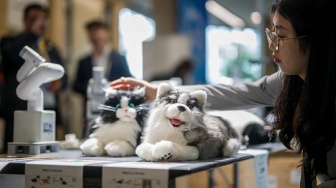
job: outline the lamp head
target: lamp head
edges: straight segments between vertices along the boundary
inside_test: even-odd
[[[17,80],[18,82],[22,82],[30,73],[34,68],[38,67],[41,63],[45,62],[45,59],[36,52],[27,46],[25,46],[20,52],[19,54],[25,61],[23,65],[19,70],[17,74]]]

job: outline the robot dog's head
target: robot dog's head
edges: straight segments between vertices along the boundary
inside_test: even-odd
[[[202,115],[204,114],[203,109],[206,104],[206,92],[202,90],[198,90],[193,92],[188,93],[180,92],[171,85],[167,83],[161,83],[158,88],[158,90],[154,110],[157,109],[156,112],[158,117],[158,121],[169,121],[168,125],[172,128],[177,128],[182,130],[186,130],[191,129],[195,126],[197,126],[197,122],[200,121]]]

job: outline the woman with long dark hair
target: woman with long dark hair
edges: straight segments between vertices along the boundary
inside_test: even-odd
[[[274,15],[271,28],[267,28],[265,32],[274,61],[279,65],[281,71],[265,77],[254,83],[245,83],[240,85],[228,86],[220,84],[216,85],[180,86],[179,90],[190,91],[197,89],[203,89],[207,91],[210,104],[212,109],[219,109],[223,110],[248,108],[264,106],[274,106],[275,130],[279,130],[279,138],[286,147],[299,153],[303,153],[302,168],[301,187],[316,187],[316,176],[320,181],[319,187],[336,187],[336,112],[335,108],[336,104],[336,22],[332,19],[336,19],[336,0],[276,0],[272,3],[271,10]],[[128,78],[122,78],[109,84],[115,88],[128,88],[140,85],[148,87],[146,95],[148,100],[154,100],[157,88],[145,81]]]
[[[280,42],[276,41],[269,45],[273,51],[273,55],[276,59],[278,54],[281,57],[290,56],[294,54],[301,54],[303,57],[290,63],[284,62],[279,63],[281,70],[285,73],[280,93],[276,100],[274,111],[276,119],[275,128],[280,130],[279,136],[282,143],[289,148],[304,154],[302,165],[305,169],[304,174],[306,184],[301,186],[308,187],[312,185],[308,181],[313,181],[316,174],[320,174],[319,178],[326,180],[331,178],[336,179],[336,148],[334,144],[336,139],[335,105],[336,87],[336,40],[333,30],[336,29],[335,24],[330,22],[330,18],[336,18],[334,1],[329,1],[325,0],[319,1],[306,1],[280,0],[273,2],[272,11],[275,14],[274,18],[280,17],[282,20],[273,19],[273,31],[277,31],[277,24],[285,24],[288,28],[292,27],[293,34],[297,39],[298,48],[300,52],[293,51],[287,47],[289,54],[281,53],[282,49],[275,50],[276,44],[281,46],[278,48],[286,48],[286,41]],[[286,32],[280,30],[276,35],[287,37]],[[299,59],[303,60],[301,65]]]

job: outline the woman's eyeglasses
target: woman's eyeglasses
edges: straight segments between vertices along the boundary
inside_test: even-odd
[[[271,41],[273,45],[273,49],[271,49],[271,50],[275,49],[274,50],[278,51],[279,47],[279,41],[282,40],[295,39],[307,37],[307,36],[291,37],[279,37],[276,33],[271,31],[267,28],[266,27],[265,34],[266,32],[266,37],[269,44],[270,44]]]

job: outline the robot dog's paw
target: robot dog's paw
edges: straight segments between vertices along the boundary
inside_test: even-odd
[[[169,141],[159,141],[155,146],[153,152],[153,156],[158,160],[168,160],[172,158],[173,156],[173,143]]]

